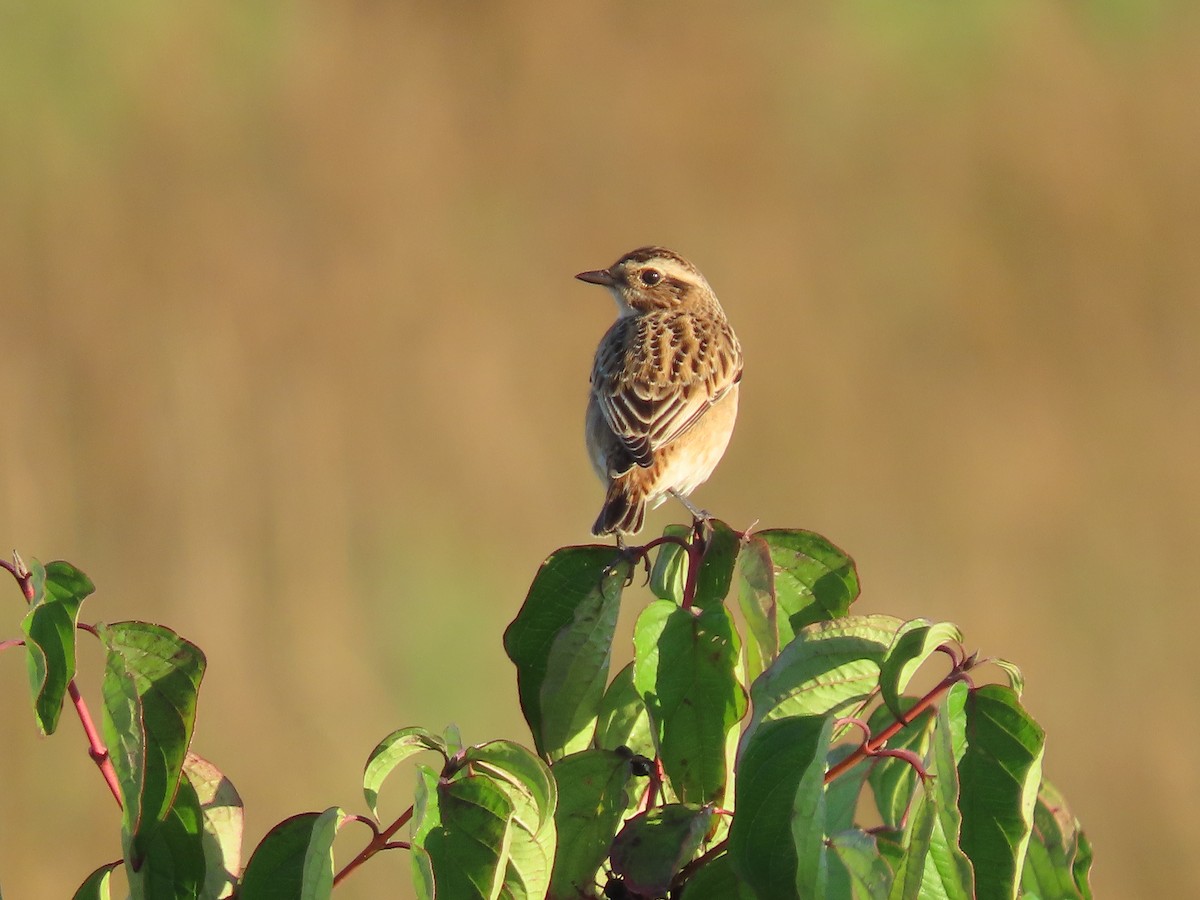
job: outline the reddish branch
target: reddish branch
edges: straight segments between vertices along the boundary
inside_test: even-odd
[[[389,849],[409,849],[410,845],[403,841],[391,841],[392,836],[411,819],[415,808],[411,806],[390,825],[382,831],[376,830],[373,822],[362,817],[354,817],[357,821],[362,821],[370,826],[374,832],[372,839],[362,851],[335,876],[333,886],[337,885],[353,871],[378,852]]]
[[[124,809],[118,780],[109,752],[102,739],[90,714],[89,709],[79,690],[73,677],[66,687],[89,743],[88,753],[99,769],[119,807]],[[35,596],[31,574],[18,556],[13,564],[0,558],[0,566],[10,572],[19,585],[28,603],[33,603]]]

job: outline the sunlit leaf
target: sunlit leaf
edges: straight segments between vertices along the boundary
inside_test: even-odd
[[[966,704],[966,750],[959,765],[961,792],[959,803],[962,813],[961,847],[973,863],[976,879],[976,896],[982,900],[1008,900],[1015,897],[1033,824],[1045,737],[1044,732],[1021,706],[1014,691],[999,685],[986,685],[969,693]]]
[[[1078,820],[1071,812],[1061,794],[1049,783],[1043,780],[1035,807],[1033,833],[1028,849],[1021,878],[1021,887],[1025,894],[1039,897],[1071,898],[1075,900],[1090,900],[1092,894],[1088,878],[1091,860],[1091,853]]]
[[[734,569],[742,539],[724,522],[709,519],[705,548],[696,580],[696,588],[693,605],[704,608],[723,605],[732,585]]]
[[[898,718],[902,711],[898,704],[898,698],[922,664],[942,646],[947,644],[956,645],[962,641],[962,635],[957,626],[947,622],[932,624],[922,618],[903,623],[882,662],[879,682],[884,703]]]
[[[778,610],[775,598],[774,568],[769,545],[760,537],[755,535],[748,538],[742,547],[737,560],[739,606],[748,626],[745,638],[748,680],[752,683],[779,653],[780,637],[776,619]]]
[[[210,762],[189,752],[184,760],[183,774],[197,794],[203,832],[202,848],[205,862],[205,878],[200,896],[205,900],[218,900],[232,895],[237,876],[241,869],[241,850],[244,821],[243,803],[232,783]]]
[[[442,779],[429,786],[423,818],[412,839],[413,845],[421,848],[428,854],[438,897],[466,900],[495,900],[505,882],[513,832],[513,804],[506,792],[488,777],[461,777],[448,781]]]
[[[199,648],[163,626],[139,622],[124,622],[100,627],[99,634],[108,654],[101,688],[103,700],[102,733],[116,771],[124,805],[123,830],[128,861],[136,871],[141,867],[145,851],[142,843],[159,822],[165,820],[180,781],[181,770],[193,729],[198,689],[205,669],[205,659]]]
[[[739,755],[762,722],[782,717],[832,714],[839,717],[858,715],[877,689],[880,663],[902,621],[893,616],[849,616],[830,622],[821,622],[805,627],[751,686],[752,716],[742,736]]]
[[[829,836],[827,843],[832,856],[848,877],[854,896],[870,898],[887,898],[892,885],[893,874],[877,847],[875,838],[859,829],[847,829]]]
[[[419,752],[432,751],[439,753],[445,762],[450,757],[445,740],[427,729],[414,726],[396,730],[383,739],[371,752],[364,770],[363,788],[366,801],[373,815],[378,816],[378,802],[379,792],[384,781],[400,763]]]
[[[786,645],[797,631],[815,622],[831,620],[845,616],[859,593],[859,581],[853,560],[843,551],[815,532],[791,529],[768,529],[753,534],[768,546],[774,567],[774,587],[778,608],[777,623],[780,646]]]
[[[632,752],[652,758],[657,754],[651,732],[652,726],[645,704],[633,681],[634,671],[633,663],[629,663],[613,679],[605,693],[600,706],[595,743],[600,748],[614,750],[620,746],[628,747]]]
[[[570,755],[554,763],[551,770],[558,786],[558,801],[555,819],[558,832],[562,837],[554,863],[550,897],[567,897],[590,888],[601,865],[608,856],[610,846],[626,813],[634,803],[634,787],[645,785],[645,779],[634,779],[629,756],[610,750],[593,749]]]
[[[37,726],[42,733],[48,735],[56,730],[68,684],[75,675],[77,621],[82,601],[94,591],[94,585],[82,572],[62,560],[50,562],[44,568],[34,559],[30,565],[31,583],[34,589],[34,598],[21,626],[25,636],[26,660]]]
[[[742,749],[735,788],[735,813],[729,834],[729,856],[735,873],[760,896],[774,898],[806,898],[823,896],[828,875],[824,834],[824,777],[833,721],[832,716],[794,716],[766,722]]]
[[[612,643],[622,592],[632,572],[632,559],[614,548],[598,546],[564,548],[551,556],[541,567],[521,609],[503,637],[506,652],[517,667],[520,702],[539,752],[551,761],[591,744],[600,701],[608,679]]]
[[[739,650],[732,619],[723,604],[697,612],[681,608],[669,601],[656,600],[646,607],[635,625],[634,683],[643,698],[657,732],[660,757],[676,795],[681,801],[699,804],[721,802],[727,778],[726,747],[729,732],[745,713],[746,698],[735,672]]]
[[[693,537],[693,529],[689,526],[670,524],[664,528],[663,535],[674,540],[665,541],[658,547],[650,578],[650,588],[656,597],[679,604],[682,602],[687,572],[688,551],[678,541],[690,543]]]
[[[542,900],[549,887],[556,846],[554,815],[557,803],[557,786],[549,769],[544,762],[523,747],[508,741],[499,740],[468,748],[464,753],[463,760],[476,775],[488,775],[507,795],[513,806],[513,830],[505,879],[505,894],[513,900]]]
[[[122,865],[122,861],[115,861],[104,865],[95,870],[81,885],[74,894],[72,900],[110,900],[110,882],[111,874],[114,870]]]

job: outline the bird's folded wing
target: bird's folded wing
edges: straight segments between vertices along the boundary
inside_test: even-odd
[[[593,389],[607,423],[638,465],[650,466],[656,449],[680,437],[696,424],[710,407],[724,397],[741,377],[741,357],[733,334],[722,331],[702,355],[659,334],[659,342],[674,350],[664,358],[657,353],[627,352],[624,366],[609,366],[606,372],[593,373]]]

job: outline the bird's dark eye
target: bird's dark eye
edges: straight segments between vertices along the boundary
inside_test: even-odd
[[[640,280],[647,286],[653,287],[659,283],[662,279],[662,273],[655,269],[649,268],[644,270],[640,274]]]

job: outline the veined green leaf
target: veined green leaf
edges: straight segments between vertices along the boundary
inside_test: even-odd
[[[880,680],[883,701],[892,714],[899,717],[902,711],[898,704],[898,698],[922,664],[944,644],[959,644],[963,637],[957,626],[947,622],[934,624],[922,619],[914,619],[904,623],[899,630],[881,665]]]
[[[77,890],[73,896],[72,900],[110,900],[110,894],[109,885],[112,871],[122,865],[122,861],[115,861],[101,866],[92,873]]]
[[[201,900],[217,900],[231,896],[241,867],[241,844],[243,835],[244,811],[242,800],[232,783],[214,765],[190,751],[185,758],[182,774],[196,792],[201,817],[200,822],[203,833],[201,844],[205,865],[204,883],[200,894]]]
[[[379,792],[384,781],[399,764],[413,755],[423,751],[439,752],[444,762],[449,760],[449,752],[444,739],[425,728],[415,726],[398,729],[387,736],[372,750],[365,767],[363,783],[364,795],[372,814],[378,817],[378,802]]]
[[[557,803],[557,787],[549,769],[544,762],[520,745],[508,741],[498,740],[467,748],[462,759],[476,775],[490,777],[507,795],[513,806],[513,830],[505,879],[505,897],[515,900],[543,900],[549,887],[556,846],[554,815]]]
[[[774,587],[778,609],[777,622],[780,646],[786,645],[801,628],[816,622],[844,617],[859,593],[859,583],[853,559],[822,536],[810,531],[787,529],[769,529],[757,532],[753,535],[768,545],[774,567]]]
[[[741,539],[726,523],[713,519],[708,522],[706,545],[697,576],[696,589],[693,605],[705,609],[723,605],[730,592],[734,569],[741,545]]]
[[[108,652],[102,686],[103,707],[102,732],[116,772],[123,799],[123,834],[127,861],[135,871],[141,868],[146,851],[143,845],[153,830],[166,819],[179,785],[183,763],[192,735],[198,690],[206,664],[200,649],[165,627],[139,622],[124,622],[100,627],[99,634]]]
[[[751,686],[752,716],[740,742],[739,757],[754,733],[765,721],[791,716],[833,715],[842,717],[858,715],[877,689],[880,663],[901,621],[895,617],[876,615],[872,616],[851,616],[829,622],[820,622],[804,627]]]
[[[34,595],[31,607],[21,623],[25,636],[26,660],[38,730],[47,736],[56,730],[69,682],[74,678],[76,665],[76,628],[80,606],[85,598],[95,590],[88,577],[65,561],[54,561],[43,567],[36,559],[29,566]]]
[[[609,854],[611,844],[625,815],[636,802],[635,788],[645,785],[644,779],[634,779],[629,756],[610,750],[592,749],[567,756],[552,765],[551,770],[558,787],[558,801],[555,820],[558,833],[570,838],[560,843],[554,864],[549,898],[569,898],[592,888],[597,872]]]
[[[726,756],[727,735],[745,713],[746,699],[735,672],[739,651],[736,632],[727,609],[722,604],[695,612],[658,599],[646,607],[635,625],[634,683],[643,698],[655,728],[663,767],[679,800],[696,804],[719,803],[724,795],[727,775]]]
[[[736,811],[729,833],[729,857],[735,873],[761,897],[781,899],[823,897],[828,876],[824,830],[825,770],[833,724],[833,716],[795,716],[765,722],[743,747],[736,783]]]
[[[332,843],[336,833],[345,820],[345,812],[335,807],[321,813],[309,812],[290,817],[272,828],[251,855],[238,890],[238,900],[282,900],[287,897],[302,900],[326,900],[331,896],[333,875]]]
[[[774,568],[769,545],[760,537],[755,535],[748,538],[742,547],[738,557],[738,589],[739,605],[748,627],[745,641],[748,680],[752,683],[779,653],[780,637],[777,622],[778,608],[775,597]]]
[[[603,749],[614,750],[621,746],[627,747],[634,753],[652,758],[657,754],[652,733],[652,725],[644,702],[633,681],[634,667],[632,662],[619,671],[608,687],[601,702],[596,733],[596,745]]]
[[[986,685],[970,692],[966,704],[966,750],[959,765],[961,792],[959,803],[962,813],[961,846],[973,863],[976,879],[976,895],[983,900],[1010,900],[1015,897],[1032,829],[1044,747],[1044,732],[1021,706],[1013,690],[999,685]]]
[[[1074,900],[1091,900],[1092,894],[1088,879],[1091,860],[1090,850],[1079,822],[1067,806],[1063,797],[1050,783],[1043,780],[1034,812],[1033,832],[1022,872],[1021,885],[1024,894],[1041,897],[1070,898]]]
[[[659,546],[651,572],[650,587],[656,597],[673,602],[678,605],[682,602],[687,573],[688,557],[686,549],[674,541],[667,541]],[[670,524],[664,528],[663,536],[690,543],[693,538],[693,529],[689,526]]]
[[[413,844],[428,853],[438,897],[468,900],[496,900],[505,885],[513,836],[513,804],[505,790],[489,777],[467,776],[449,780],[436,780],[427,796],[425,816],[420,829],[413,836]],[[436,807],[436,821],[429,814],[434,803]]]
[[[847,875],[852,889],[850,896],[873,898],[887,898],[892,886],[893,873],[878,849],[875,838],[859,829],[847,829],[828,836],[828,844],[832,857]]]
[[[207,864],[204,848],[203,818],[197,793],[187,778],[182,777],[170,808],[162,819],[143,831],[139,837],[139,854],[132,863],[127,863],[126,870],[132,900],[193,900],[201,895],[207,876]]]
[[[564,548],[551,556],[542,566],[517,617],[504,633],[505,651],[517,667],[520,702],[540,754],[552,760],[588,746],[592,740],[599,705],[608,677],[612,643],[622,592],[632,572],[632,559],[614,548],[598,546]]]

